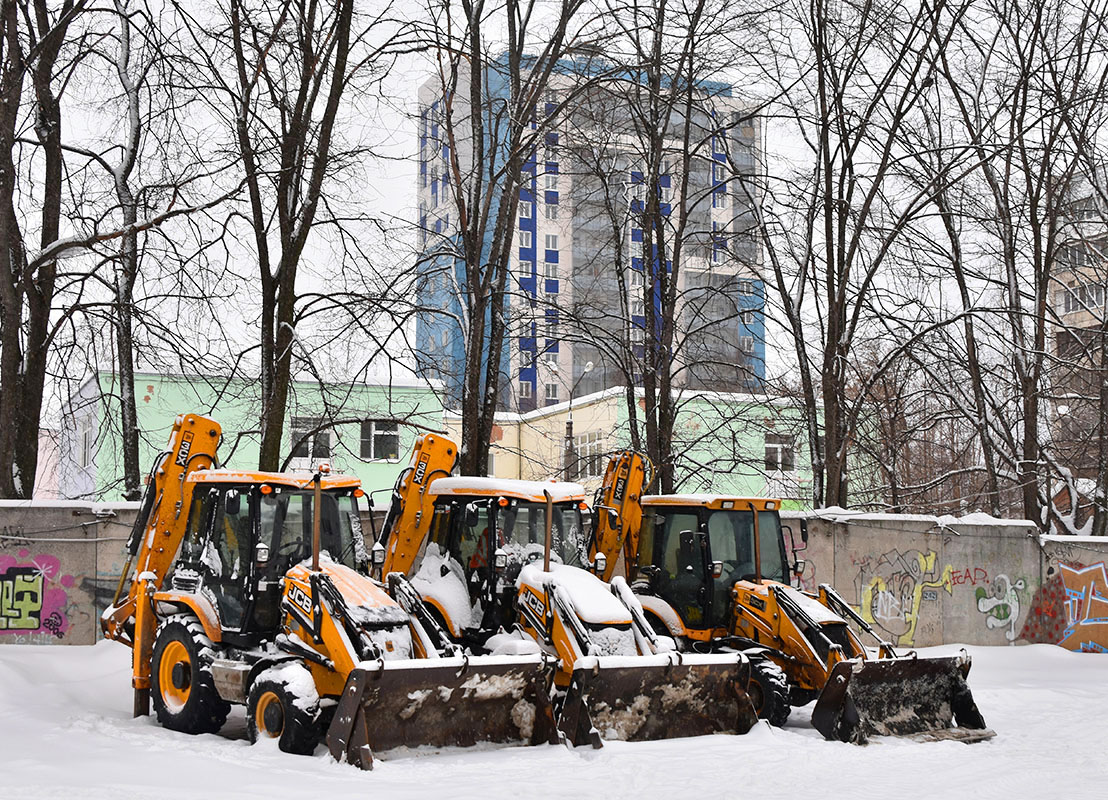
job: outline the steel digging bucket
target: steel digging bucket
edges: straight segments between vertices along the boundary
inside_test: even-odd
[[[970,666],[970,657],[964,653],[960,656],[933,658],[907,658],[843,661],[834,667],[813,711],[812,724],[826,739],[865,744],[872,735],[902,736],[926,740],[952,739],[967,742],[974,742],[992,738],[996,733],[987,728],[966,681]]]
[[[572,745],[600,747],[603,740],[643,741],[721,733],[744,734],[756,723],[757,717],[747,692],[750,670],[746,657],[740,653],[705,655],[668,653],[654,656],[624,657],[590,657],[579,660],[575,666],[559,720],[559,728]]]
[[[333,758],[372,770],[373,752],[401,746],[472,746],[480,742],[531,744],[558,742],[550,696],[554,667],[539,656],[483,656],[365,662],[351,672],[327,734],[327,743]]]

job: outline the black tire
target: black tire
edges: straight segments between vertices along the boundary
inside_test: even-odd
[[[191,734],[213,733],[219,731],[228,716],[230,705],[220,697],[215,687],[210,668],[215,652],[214,645],[206,635],[200,622],[191,614],[175,614],[166,618],[159,627],[153,649],[151,665],[151,690],[153,706],[159,723],[169,729]]]
[[[748,693],[759,718],[765,719],[774,727],[783,727],[787,721],[791,711],[789,700],[789,684],[783,671],[773,662],[763,659],[751,661],[751,676],[748,688]]]
[[[247,700],[247,722],[249,739],[253,743],[262,738],[276,738],[282,751],[293,754],[311,755],[321,738],[319,698],[310,672],[302,663],[289,661],[264,670],[257,675],[250,688]]]

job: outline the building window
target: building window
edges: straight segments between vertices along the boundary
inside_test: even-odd
[[[548,261],[544,263],[544,278],[547,280],[558,280],[558,263]]]
[[[533,240],[531,231],[521,230],[519,233],[519,244],[521,249],[530,249],[533,245]]]
[[[532,381],[519,381],[519,395],[520,399],[531,399],[532,395]]]
[[[1096,284],[1084,284],[1082,285],[1072,285],[1064,290],[1064,312],[1069,313],[1084,310],[1091,310],[1101,308],[1104,303],[1104,286]]]
[[[360,458],[364,459],[375,460],[385,459],[390,460],[399,460],[399,428],[397,422],[381,420],[362,420],[361,425]]]
[[[740,312],[740,319],[743,325],[747,325],[748,326],[754,324],[756,320],[756,309],[745,309]]]
[[[521,219],[531,219],[533,211],[533,203],[525,201],[519,201],[519,215]]]
[[[575,437],[574,442],[575,452],[570,471],[570,480],[576,480],[602,476],[605,465],[604,450],[601,432],[592,432]]]
[[[644,328],[640,326],[632,324],[630,331],[630,337],[632,345],[641,345],[644,341]]]
[[[793,437],[767,433],[765,437],[765,471],[793,471],[795,468],[794,441]]]
[[[713,192],[712,196],[713,200],[713,208],[718,208],[722,209],[727,207],[727,195],[725,191],[721,191],[717,192]]]
[[[533,350],[525,349],[521,351],[521,364],[523,368],[532,368],[535,364],[535,354]]]
[[[547,383],[545,387],[545,398],[547,402],[557,402],[559,395],[559,388],[557,383]]]
[[[545,250],[558,250],[558,235],[554,234],[545,234]]]
[[[558,189],[558,179],[559,177],[557,173],[547,173],[545,176],[545,189],[548,190],[553,191]]]
[[[495,477],[495,454],[490,450],[488,455],[487,466],[487,470],[486,474],[490,477]]]
[[[544,363],[550,366],[556,366],[558,361],[558,353],[552,349],[554,343],[548,341],[547,348],[543,353],[542,359]]]
[[[739,281],[739,293],[746,296],[754,295],[754,285],[752,281],[745,279]]]
[[[518,271],[521,278],[531,278],[534,272],[534,262],[530,260],[520,260],[518,263]]]
[[[331,433],[329,429],[316,430],[323,423],[320,418],[295,417],[291,420],[290,429],[290,437],[293,448],[293,457],[300,459],[325,460],[331,458]]]
[[[545,220],[556,221],[558,218],[558,210],[559,206],[555,204],[548,204],[544,204]]]
[[[631,316],[645,316],[644,303],[644,289],[645,285],[644,276],[641,272],[632,270],[630,274],[629,304]]]
[[[78,454],[79,466],[83,468],[92,466],[94,457],[95,445],[95,434],[91,416],[85,416],[81,421],[78,436]]]
[[[754,353],[754,337],[750,336],[739,336],[739,348],[742,353],[749,355]]]

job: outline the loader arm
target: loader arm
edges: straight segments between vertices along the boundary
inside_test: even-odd
[[[150,476],[140,511],[128,543],[129,559],[121,575],[113,603],[102,614],[101,625],[105,637],[133,645],[136,603],[140,590],[138,577],[143,575],[149,591],[161,590],[185,535],[194,484],[185,480],[189,473],[199,469],[208,469],[218,465],[216,453],[221,436],[221,427],[216,421],[193,413],[176,417],[167,450],[160,455]],[[123,598],[123,587],[129,581],[128,595]]]

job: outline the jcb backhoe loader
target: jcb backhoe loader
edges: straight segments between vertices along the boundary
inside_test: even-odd
[[[818,697],[812,716],[813,725],[827,738],[862,743],[872,734],[976,741],[991,737],[965,680],[970,668],[970,657],[917,658],[914,653],[902,657],[827,583],[812,595],[790,586],[797,547],[792,541],[794,561],[790,566],[777,500],[714,495],[643,495],[651,476],[650,462],[641,454],[625,452],[612,457],[595,505],[608,514],[598,516],[589,544],[589,556],[626,564],[633,588],[653,629],[673,636],[684,648],[698,652],[738,649],[750,656],[752,667],[750,694],[759,714],[777,726],[786,723],[791,705],[803,705]],[[866,648],[849,622],[874,639],[876,648]]]
[[[128,545],[130,557],[112,603],[101,619],[104,635],[133,646],[134,715],[148,714],[151,697],[158,721],[168,728],[193,734],[219,731],[234,703],[246,705],[249,737],[275,737],[283,751],[311,754],[326,729],[331,754],[368,769],[372,764],[372,751],[404,745],[471,745],[481,741],[512,742],[558,741],[549,695],[553,669],[536,655],[472,659],[453,650],[440,651],[423,623],[434,624],[400,576],[393,576],[391,594],[366,574],[367,556],[356,502],[363,493],[356,478],[328,474],[322,466],[313,473],[245,472],[218,468],[216,453],[222,430],[215,421],[191,414],[176,418],[168,450],[158,456]]]
[[[457,447],[447,439],[429,433],[418,441],[409,466],[399,477],[378,545],[384,548],[384,574],[407,574],[445,638],[478,653],[501,654],[538,653],[557,659],[555,678],[559,728],[571,743],[600,746],[602,739],[642,740],[720,732],[744,733],[757,721],[746,692],[749,665],[742,653],[703,655],[677,653],[669,637],[659,637],[646,622],[640,606],[624,580],[607,585],[593,573],[604,571],[603,558],[584,566],[581,549],[587,506],[581,486],[572,483],[517,481],[452,476]]]

